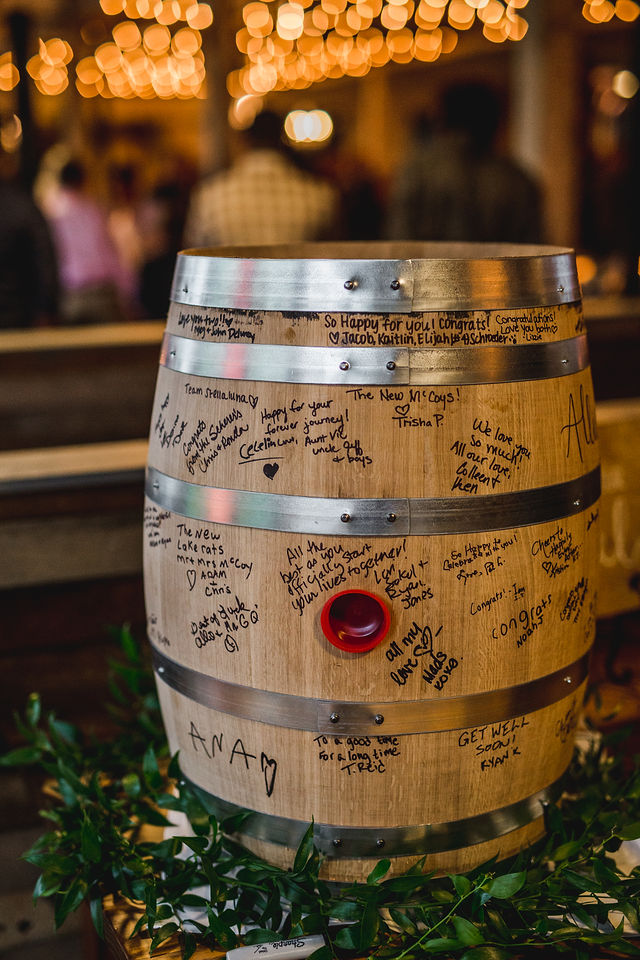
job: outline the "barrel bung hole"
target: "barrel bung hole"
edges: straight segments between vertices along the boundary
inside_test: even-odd
[[[359,653],[367,652],[379,644],[387,634],[390,623],[390,614],[386,605],[376,596],[365,591],[350,590],[337,593],[327,601],[321,613],[321,626],[324,634],[331,644],[344,651]]]

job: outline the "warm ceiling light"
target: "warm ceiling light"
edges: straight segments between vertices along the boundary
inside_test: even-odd
[[[415,35],[414,50],[416,59],[426,62],[430,62],[436,60],[440,55],[442,51],[442,39],[443,35],[441,29],[436,29],[432,31],[417,30]]]
[[[475,10],[469,7],[464,0],[450,0],[448,11],[448,18],[449,22],[454,28],[461,29],[469,29],[473,24],[475,17]]]
[[[640,14],[640,6],[632,0],[617,0],[615,7],[615,13],[617,18],[625,22],[632,22],[637,19]]]
[[[507,33],[503,26],[495,26],[485,23],[483,26],[483,33],[484,37],[494,43],[501,43],[506,41],[507,37]]]
[[[42,60],[46,63],[53,66],[65,64],[69,63],[73,57],[73,51],[69,44],[61,38],[53,38],[46,41],[39,39],[39,53]]]
[[[356,0],[355,9],[362,18],[372,20],[380,14],[382,7],[382,0]]]
[[[74,85],[82,97],[87,99],[96,97],[100,94],[101,90],[97,84],[88,84],[77,78]],[[102,85],[105,82],[101,81]]]
[[[194,0],[173,0],[173,8],[176,15],[176,19],[186,21],[189,8],[193,5]]]
[[[442,27],[442,53],[447,54],[453,52],[457,45],[458,41],[458,35],[455,30],[448,27]]]
[[[162,7],[156,17],[156,19],[159,24],[167,26],[172,25],[177,21],[178,17],[174,9],[172,0],[163,0]]]
[[[493,26],[497,25],[501,20],[505,14],[505,9],[500,0],[490,0],[487,4],[477,9],[477,17],[485,23]]]
[[[528,22],[522,17],[516,14],[508,14],[504,22],[503,27],[509,39],[513,41],[519,41],[523,39],[528,30]]]
[[[200,48],[202,44],[202,39],[199,32],[188,27],[184,27],[176,32],[171,41],[171,48],[176,55],[189,55],[193,56]]]
[[[19,71],[13,63],[10,53],[3,55],[0,59],[0,90],[4,92],[8,92],[15,88],[20,79]]]
[[[123,0],[100,0],[100,6],[103,12],[108,15],[118,15],[123,11],[124,5]]]
[[[144,30],[143,39],[144,47],[147,52],[151,54],[158,55],[163,53],[168,50],[171,43],[171,34],[169,30],[166,26],[157,23],[149,26]]]
[[[406,53],[411,50],[413,42],[413,33],[410,29],[407,28],[394,32],[388,36],[387,41],[389,48],[392,53]]]
[[[43,66],[43,62],[40,56],[36,54],[27,61],[26,68],[27,72],[33,79],[37,78]]]
[[[267,94],[276,87],[278,80],[278,75],[276,69],[271,65],[266,64],[262,65],[255,65],[250,68],[248,72],[248,77],[249,85],[252,91],[258,94]]]
[[[322,110],[305,111],[301,110],[296,110],[289,113],[285,119],[284,126],[286,135],[294,143],[308,143],[325,141],[330,137],[333,130],[333,121],[327,112]]]
[[[628,70],[623,70],[616,73],[613,78],[611,86],[614,92],[620,97],[624,99],[632,99],[637,93],[640,86],[640,82],[635,74]]]
[[[312,58],[319,55],[321,53],[323,45],[323,41],[322,37],[316,36],[309,36],[305,34],[297,40],[297,48],[303,58]]]
[[[403,6],[397,6],[387,3],[383,9],[380,18],[382,26],[389,30],[397,30],[403,28],[407,22],[408,18],[408,10]]]
[[[80,60],[77,64],[75,69],[77,78],[86,86],[96,85],[102,77],[102,71],[93,56],[89,56]]]
[[[266,3],[260,2],[252,2],[245,5],[243,9],[243,19],[247,27],[251,32],[263,30],[272,20],[270,12]]]
[[[187,9],[187,23],[191,28],[199,30],[204,30],[210,27],[213,22],[213,12],[209,3],[196,3]]]
[[[592,2],[589,7],[589,12],[594,22],[599,23],[607,22],[612,19],[615,13],[615,9],[610,0],[598,0],[598,2]]]
[[[154,19],[162,10],[162,0],[137,0],[137,5],[138,16],[144,19]]]
[[[119,23],[115,25],[112,31],[113,40],[122,51],[132,50],[139,46],[141,42],[141,33],[136,23],[128,20]]]
[[[294,40],[302,35],[304,26],[304,9],[300,3],[286,2],[277,9],[276,30],[279,36],[285,39]]]
[[[118,47],[113,43],[106,43],[99,46],[96,50],[94,56],[98,65],[104,73],[109,73],[114,71],[119,68],[122,61],[122,54]]]

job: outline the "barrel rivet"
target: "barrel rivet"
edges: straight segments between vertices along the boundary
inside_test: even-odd
[[[341,514],[340,519],[343,523],[347,523],[350,522],[351,518],[350,514],[345,512],[346,513]]]
[[[334,847],[338,848],[342,846],[342,839],[337,837],[335,838],[334,838],[332,842]]]
[[[581,501],[580,498],[578,498],[573,501],[575,507],[579,507],[581,505]]]
[[[386,368],[391,371],[395,370],[396,369],[396,365],[395,361],[391,360],[386,363]]]
[[[559,285],[558,288],[558,292],[562,293],[564,290],[565,289],[563,285]]]
[[[569,675],[568,675],[564,677],[564,681],[565,683],[570,685],[573,681],[571,676]]]
[[[165,672],[165,668],[163,666],[159,666],[157,669],[157,673],[162,676]]]
[[[396,279],[393,279],[390,284],[390,288],[395,291],[399,290],[401,285],[400,280]]]
[[[384,847],[386,842],[383,838],[378,838],[376,841],[376,847],[380,849]]]
[[[352,290],[356,288],[357,284],[353,279],[349,279],[344,282],[344,288],[348,290]]]
[[[159,490],[160,485],[158,481],[154,481],[152,484],[153,489],[157,490],[158,488]]]
[[[340,720],[340,715],[336,712],[332,712],[330,715],[329,719],[331,723],[335,724],[339,722]]]
[[[381,714],[376,714],[374,717],[374,722],[378,725],[382,725],[384,722],[384,716]]]
[[[568,359],[567,358],[563,358],[561,362],[565,365],[568,363]]]
[[[387,514],[386,518],[387,522],[392,523],[393,523],[397,520],[397,516],[395,513],[391,512]]]
[[[185,284],[184,288],[183,286],[183,291],[184,293],[188,293],[188,286]]]
[[[341,370],[345,371],[350,369],[350,363],[347,361],[344,361],[340,362],[339,367]]]
[[[169,355],[170,355],[171,358],[175,358],[176,354],[176,352],[175,350],[171,350]]]

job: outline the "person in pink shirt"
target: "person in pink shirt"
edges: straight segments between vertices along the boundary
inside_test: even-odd
[[[61,291],[60,315],[63,321],[70,324],[91,323],[108,323],[129,319],[135,294],[135,274],[120,259],[109,233],[107,216],[98,203],[85,193],[85,170],[78,162],[71,160],[61,169],[58,190],[48,205],[47,214],[58,260]]]

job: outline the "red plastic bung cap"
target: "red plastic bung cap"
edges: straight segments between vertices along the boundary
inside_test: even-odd
[[[372,649],[384,639],[390,626],[390,614],[386,605],[377,597],[367,591],[359,590],[349,590],[338,593],[328,600],[321,613],[321,627],[327,639],[336,647],[347,652],[366,652]]]

